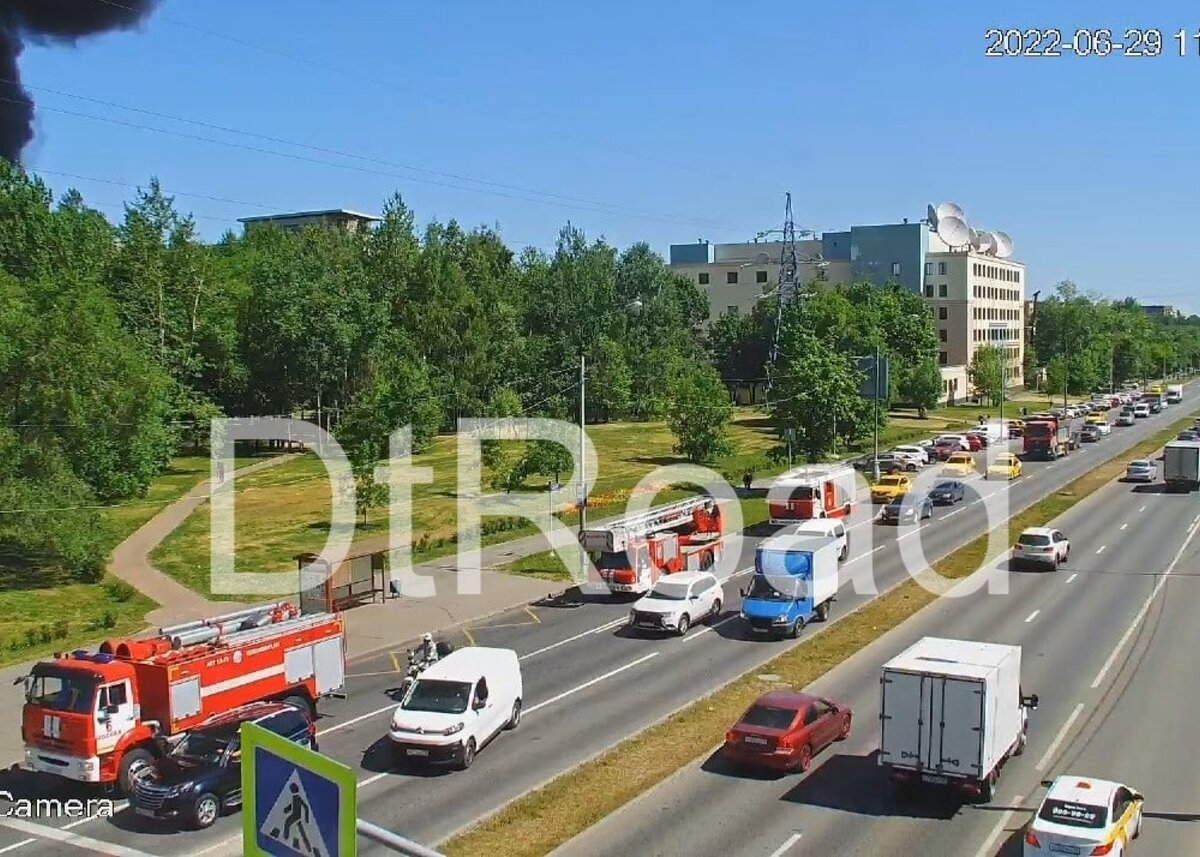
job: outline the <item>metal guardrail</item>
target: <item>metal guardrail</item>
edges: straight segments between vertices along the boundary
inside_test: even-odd
[[[362,819],[356,819],[356,829],[359,835],[388,848],[407,857],[444,857],[436,851]]]

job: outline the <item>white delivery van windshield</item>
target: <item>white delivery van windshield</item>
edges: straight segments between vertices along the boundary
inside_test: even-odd
[[[469,703],[472,684],[464,682],[430,679],[419,679],[400,708],[407,711],[421,711],[452,714],[465,712]]]

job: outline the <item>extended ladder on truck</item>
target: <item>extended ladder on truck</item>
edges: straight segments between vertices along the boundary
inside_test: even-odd
[[[600,576],[613,592],[641,593],[648,590],[659,575],[686,570],[705,570],[714,565],[723,554],[722,514],[718,503],[709,496],[698,496],[654,508],[585,530],[580,536],[580,543],[592,556]]]

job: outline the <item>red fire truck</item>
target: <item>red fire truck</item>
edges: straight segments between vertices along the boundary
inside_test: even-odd
[[[601,577],[613,592],[643,593],[649,590],[660,575],[687,570],[705,570],[714,565],[723,554],[723,521],[720,507],[712,497],[702,496],[680,501],[626,517],[608,524],[587,529],[579,536],[581,544],[591,555]]]
[[[303,615],[287,601],[161,629],[158,635],[147,639],[109,640],[94,654],[81,649],[35,665],[25,680],[26,702],[23,709],[22,732],[28,769],[77,781],[114,784],[127,794],[132,782],[162,749],[162,740],[181,735],[212,715],[258,700],[284,700],[314,713],[317,698],[340,690],[345,672],[343,621],[340,614],[324,613]]]
[[[770,524],[778,526],[815,518],[848,516],[854,507],[852,502],[856,475],[852,466],[845,464],[815,465],[786,473],[778,478],[769,492],[768,507]]]

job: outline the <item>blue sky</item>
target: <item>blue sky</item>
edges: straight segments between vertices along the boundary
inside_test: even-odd
[[[1086,289],[1200,310],[1198,217],[1200,43],[1191,38],[1184,58],[1172,34],[1185,25],[1200,31],[1200,20],[1185,3],[1043,2],[937,5],[864,2],[807,4],[684,2],[409,2],[316,3],[309,0],[165,0],[140,32],[105,35],[72,48],[30,46],[22,58],[23,78],[38,102],[37,138],[24,157],[36,169],[100,178],[117,185],[45,174],[56,191],[75,184],[98,207],[115,216],[135,185],[156,174],[167,189],[239,201],[226,202],[179,195],[207,237],[216,237],[240,216],[310,208],[345,207],[374,211],[398,189],[423,222],[433,218],[498,226],[510,244],[548,247],[566,220],[622,246],[644,239],[664,253],[672,242],[741,240],[781,222],[783,191],[792,190],[799,224],[818,230],[923,217],[925,202],[951,199],[963,205],[973,225],[1009,231],[1035,290],[1069,277]],[[984,30],[991,27],[1078,27],[1158,27],[1166,42],[1161,57],[985,58]],[[235,129],[233,134],[71,97],[80,96]],[[135,124],[224,141],[234,146],[145,130]],[[246,135],[263,135],[328,150],[315,151]]]

